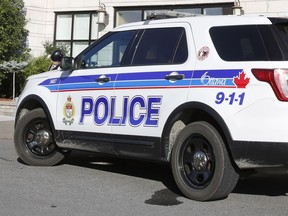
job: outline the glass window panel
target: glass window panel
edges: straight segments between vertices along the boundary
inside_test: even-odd
[[[223,7],[223,9],[222,7],[223,15],[229,15],[233,14],[233,11],[232,7]]]
[[[56,42],[56,46],[58,47],[64,52],[66,56],[70,56],[71,48],[71,43],[69,42]]]
[[[183,63],[187,60],[188,56],[188,50],[186,36],[185,31],[184,31],[177,48],[173,61],[174,64],[178,64]]]
[[[244,26],[234,26],[212,27],[210,30],[210,34],[215,47],[219,55],[223,60],[228,61],[265,61],[269,60],[266,52],[265,45],[261,36],[259,30],[257,26],[250,25]]]
[[[142,37],[137,49],[134,57],[132,61],[132,65],[145,65],[166,64],[171,64],[173,60],[177,46],[179,43],[180,36],[183,34],[184,29],[179,27],[180,28],[173,28],[147,29]],[[153,38],[153,40],[150,39]]]
[[[187,8],[183,9],[176,9],[173,11],[186,13],[195,14],[201,14],[201,8]]]
[[[204,8],[204,14],[207,15],[223,15],[223,8],[221,7],[216,7],[214,8]]]
[[[71,40],[71,35],[72,19],[72,15],[57,15],[56,32],[56,40]]]
[[[139,21],[143,20],[142,19],[141,14],[142,16],[142,11],[140,10],[137,10],[133,11],[117,11],[116,14],[116,26],[128,23]]]
[[[73,42],[73,51],[72,56],[75,57],[81,52],[89,45],[88,42]]]
[[[90,19],[90,14],[75,14],[74,19],[74,26],[73,39],[76,40],[88,40],[89,38]]]
[[[98,14],[92,14],[92,18],[91,33],[91,39],[94,40],[98,39],[98,26],[99,28],[98,19]]]
[[[121,63],[122,58],[125,51],[129,43],[135,35],[136,31],[128,31],[126,32],[118,32],[114,33],[104,40],[94,46],[95,47],[83,56],[85,56],[81,65],[82,68],[109,67],[110,66],[119,66]]]

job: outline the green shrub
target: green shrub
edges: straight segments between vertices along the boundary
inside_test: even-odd
[[[44,55],[42,56],[41,56],[34,58],[29,61],[27,66],[25,67],[24,72],[25,78],[29,77],[28,76],[40,73],[47,71],[48,71],[49,66],[51,62],[49,58],[45,55]]]

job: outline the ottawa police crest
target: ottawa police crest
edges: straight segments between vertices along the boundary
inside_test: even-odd
[[[69,97],[68,95],[67,100],[64,105],[63,110],[64,117],[63,118],[63,123],[65,123],[65,125],[70,125],[74,122],[74,118],[75,110],[73,102],[72,104],[72,99],[69,94]]]

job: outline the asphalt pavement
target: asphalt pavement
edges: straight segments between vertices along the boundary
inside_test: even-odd
[[[191,216],[280,216],[287,215],[288,191],[288,175],[284,173],[280,175],[255,175],[241,179],[234,190],[226,199],[210,202],[196,202],[183,197],[176,186],[169,166],[164,164],[156,164],[151,162],[123,159],[97,155],[85,152],[72,151],[69,157],[61,165],[50,167],[34,167],[23,164],[16,154],[13,143],[13,134],[14,118],[10,116],[0,116],[0,216],[76,216],[152,216],[156,215],[173,216]]]

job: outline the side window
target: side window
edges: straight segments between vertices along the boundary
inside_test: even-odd
[[[226,61],[258,61],[269,60],[269,56],[267,55],[267,51],[261,35],[257,26],[255,25],[244,25],[242,26],[232,26],[212,27],[210,30],[210,35],[217,51],[220,57],[221,58]]]
[[[185,31],[184,30],[180,40],[176,50],[175,55],[173,61],[174,64],[179,64],[184,63],[187,59],[188,55],[188,51],[187,42]]]
[[[288,22],[286,18],[285,21],[286,22],[283,22],[275,24],[276,30],[280,37],[283,42],[286,49],[287,51],[288,49]]]
[[[275,36],[272,31],[271,25],[259,25],[258,27],[260,32],[267,51],[268,56],[271,61],[279,61],[283,60],[283,56]]]
[[[182,63],[186,61],[188,55],[187,48],[187,43],[185,33],[185,29],[181,27],[177,27],[175,28],[168,28],[146,29],[144,32],[140,40],[133,58],[132,61],[132,65],[148,65]],[[181,54],[176,51],[180,49],[184,52]]]
[[[134,37],[136,33],[136,31],[126,31],[122,32],[117,32],[113,33],[98,43],[91,49],[86,53],[84,55],[82,59],[81,68],[87,68],[110,67],[115,67],[120,66],[122,58],[130,42]]]

